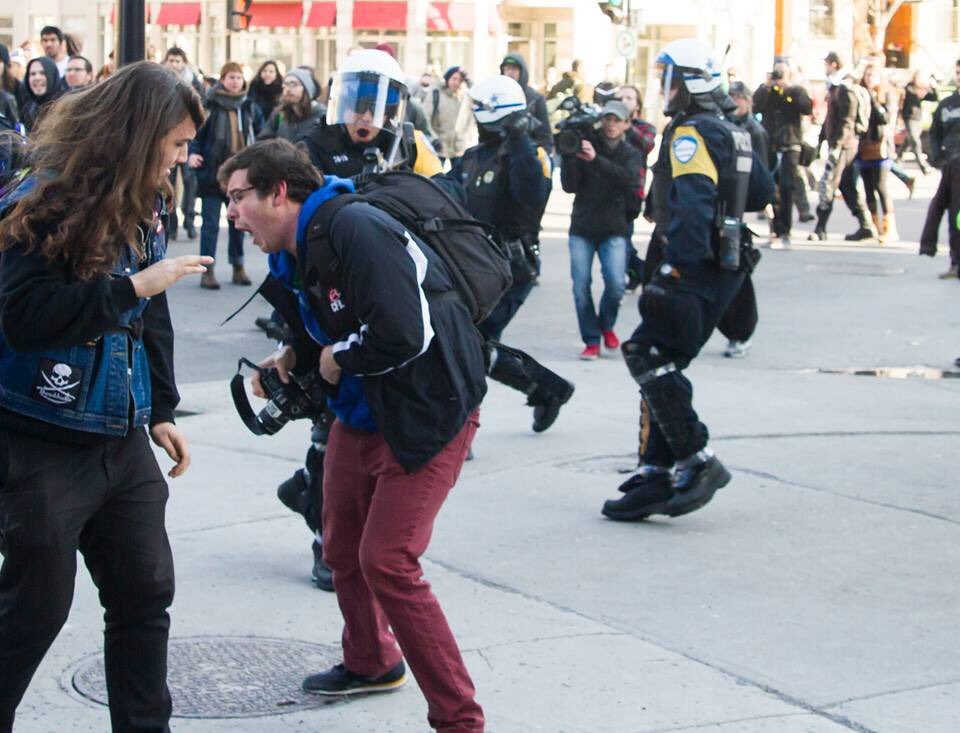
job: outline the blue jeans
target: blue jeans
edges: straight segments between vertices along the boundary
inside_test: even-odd
[[[569,244],[574,301],[582,340],[587,345],[600,343],[601,333],[613,329],[625,288],[625,277],[627,254],[627,242],[625,236],[616,236],[601,240],[591,240],[575,235],[569,235]],[[599,256],[604,286],[598,313],[595,307],[591,291],[593,260],[595,255]]]
[[[200,236],[200,255],[216,257],[217,242],[221,208],[224,202],[220,196],[203,196],[201,210],[202,222]],[[243,265],[243,243],[244,233],[237,230],[231,220],[228,229],[228,260],[230,264],[236,266]]]

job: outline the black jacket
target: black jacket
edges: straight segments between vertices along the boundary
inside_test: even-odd
[[[519,83],[523,89],[527,103],[528,110],[540,124],[530,134],[536,146],[542,147],[549,154],[553,154],[553,136],[550,124],[545,98],[529,86],[529,71],[524,57],[521,53],[512,52],[506,55],[500,66],[501,75],[504,66],[508,63],[519,67],[521,71]]]
[[[762,123],[769,136],[771,151],[795,150],[799,152],[802,139],[801,118],[812,113],[812,102],[806,90],[800,86],[783,87],[777,84],[763,84],[755,92],[753,98],[754,111],[762,115]]]
[[[77,280],[65,266],[48,262],[39,251],[26,252],[23,246],[15,245],[0,253],[0,327],[7,342],[13,344],[81,345],[116,327],[122,313],[134,307],[138,300],[129,277],[116,278],[106,274],[87,280]],[[174,410],[180,399],[174,376],[173,345],[174,336],[165,292],[152,297],[143,315],[143,342],[147,352],[151,383],[152,424],[174,421]],[[89,444],[104,440],[104,435],[73,430],[0,409],[0,429],[15,430],[43,439],[76,444]]]
[[[913,83],[907,84],[901,106],[901,116],[904,121],[919,121],[922,117],[922,113],[921,102],[937,102],[938,98],[936,90],[931,88],[926,90],[921,98],[920,94],[923,90],[918,89]]]
[[[297,259],[302,284],[321,329],[334,341],[334,359],[345,372],[362,377],[366,398],[380,430],[398,462],[412,473],[436,455],[460,432],[469,415],[478,407],[486,391],[484,362],[480,337],[467,310],[457,296],[451,276],[439,256],[387,214],[364,202],[353,202],[339,207],[329,202],[319,208],[308,227],[304,253]]]
[[[263,119],[258,108],[248,96],[240,95],[230,95],[219,85],[208,93],[205,103],[209,115],[189,145],[189,153],[203,156],[203,162],[197,170],[198,196],[224,196],[216,179],[218,169],[230,156],[230,111],[237,111],[243,148],[253,142],[263,123]]]
[[[951,158],[960,153],[960,92],[955,91],[940,102],[935,111],[929,132],[930,148],[930,160],[933,165],[941,167]]]
[[[30,61],[27,65],[27,75],[21,84],[23,102],[20,108],[20,120],[24,125],[28,133],[32,130],[43,108],[63,94],[66,90],[65,83],[60,77],[56,64],[44,55]],[[47,91],[41,96],[35,95],[29,85],[29,76],[30,67],[39,62],[43,67],[47,82]]]
[[[561,183],[564,191],[575,194],[569,234],[593,240],[605,239],[614,236],[625,236],[629,230],[631,221],[628,215],[628,210],[633,213],[635,190],[639,184],[639,173],[642,163],[642,157],[635,147],[622,138],[612,150],[601,140],[593,142],[597,156],[591,163],[574,156],[564,156],[561,165]]]

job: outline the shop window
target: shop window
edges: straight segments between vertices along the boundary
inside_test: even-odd
[[[836,34],[836,13],[835,0],[812,0],[810,7],[810,29],[812,36],[820,38],[834,38]]]

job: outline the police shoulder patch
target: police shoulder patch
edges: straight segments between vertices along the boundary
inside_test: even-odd
[[[684,135],[675,138],[672,145],[674,157],[681,163],[688,163],[695,155],[699,146],[697,138],[689,135]]]
[[[695,126],[691,125],[677,127],[670,149],[671,167],[674,178],[685,175],[704,175],[716,184],[718,180],[717,170],[704,139]]]

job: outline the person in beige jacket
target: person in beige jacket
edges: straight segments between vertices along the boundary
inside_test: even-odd
[[[438,151],[442,159],[454,159],[462,156],[465,150],[476,143],[477,133],[466,88],[467,71],[461,67],[453,66],[446,70],[442,81],[427,94],[424,100],[424,109],[442,149]]]

